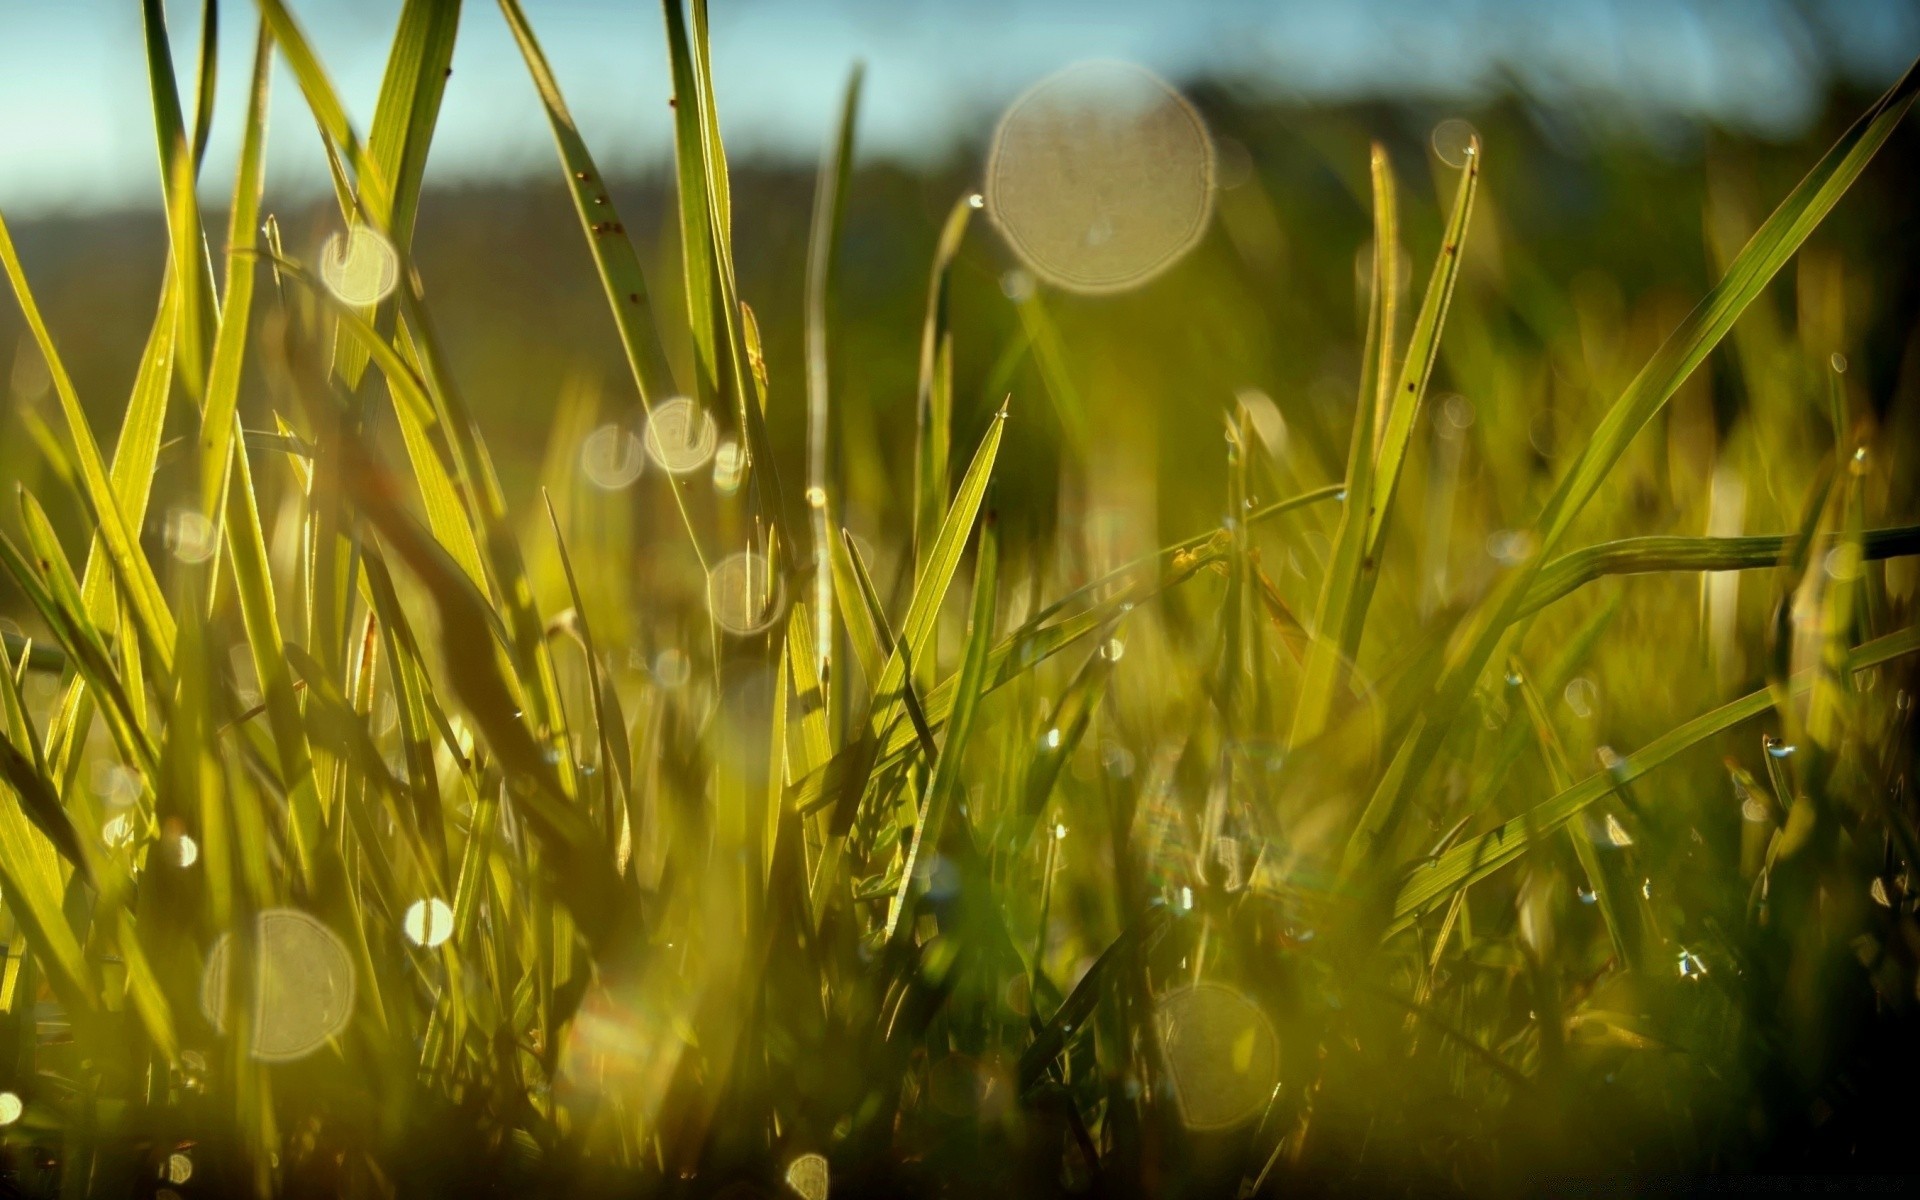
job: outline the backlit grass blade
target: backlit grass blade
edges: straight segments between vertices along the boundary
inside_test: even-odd
[[[321,802],[314,777],[311,753],[283,643],[274,584],[250,466],[244,445],[233,456],[225,519],[234,581],[251,658],[278,757],[279,778],[287,793],[290,854],[302,874],[312,871],[322,820]]]
[[[901,624],[899,641],[873,685],[875,712],[870,726],[876,734],[885,732],[900,714],[908,661],[924,662],[940,609],[986,493],[1005,427],[1007,411],[1003,408],[990,425],[957,492],[915,586],[906,617]]]
[[[1361,583],[1368,540],[1368,515],[1372,505],[1377,422],[1387,408],[1395,323],[1398,249],[1395,186],[1384,147],[1375,142],[1371,158],[1374,205],[1371,292],[1363,354],[1360,393],[1356,405],[1346,477],[1347,498],[1317,602],[1314,628],[1295,709],[1290,742],[1297,746],[1312,741],[1324,728],[1341,662],[1352,661],[1364,618],[1365,594]]]
[[[226,479],[248,336],[257,256],[253,254],[264,178],[264,157],[272,47],[263,30],[257,44],[239,164],[229,214],[225,283],[201,423],[199,511],[211,522],[217,518]]]
[[[370,211],[391,212],[392,185],[377,163],[369,161],[340,101],[303,31],[282,0],[256,0],[261,16],[301,90],[320,129],[353,174],[360,203]]]
[[[1405,928],[1413,919],[1445,900],[1455,890],[1482,880],[1518,858],[1534,840],[1551,835],[1592,803],[1612,793],[1618,785],[1635,780],[1694,745],[1765,713],[1773,704],[1772,694],[1763,688],[1682,724],[1630,755],[1618,759],[1610,769],[1591,776],[1491,830],[1461,844],[1426,865],[1415,869],[1400,887],[1392,905],[1389,933]],[[1910,627],[1857,647],[1849,657],[1849,670],[1856,673],[1920,650],[1920,627]],[[1790,683],[1793,694],[1803,694],[1813,685],[1812,671],[1797,674]]]
[[[835,621],[833,556],[834,525],[829,509],[830,498],[838,492],[832,427],[830,337],[836,259],[843,226],[847,185],[851,173],[855,131],[863,69],[857,62],[849,77],[843,97],[837,131],[822,160],[817,177],[807,257],[805,323],[807,383],[807,499],[814,550],[812,660],[821,677],[813,682],[828,687],[827,706],[831,709],[841,703],[832,697],[845,695],[843,677],[831,677],[835,640]]]
[[[203,0],[200,43],[196,74],[195,115],[192,138],[194,173],[197,177],[207,146],[212,124],[218,64],[218,14],[219,0]]]
[[[171,250],[172,278],[179,300],[179,374],[190,395],[203,396],[215,320],[214,291],[195,190],[196,160],[183,119],[162,0],[142,0],[143,26]]]
[[[602,177],[567,108],[556,79],[517,0],[499,0],[541,98],[567,178],[570,193],[609,304],[643,408],[650,414],[654,404],[672,395],[672,384],[638,259]],[[697,554],[703,543],[677,488],[672,491]]]
[[[5,220],[0,217],[0,259],[26,322],[46,363],[67,424],[73,458],[80,471],[83,500],[94,515],[116,578],[127,592],[129,602],[149,628],[169,659],[175,630],[173,619],[162,597],[153,570],[138,546],[135,523],[130,522],[118,499],[78,397],[30,289]],[[164,659],[159,665],[166,670],[170,663]]]
[[[1610,576],[1677,571],[1721,571],[1763,569],[1778,565],[1796,540],[1794,535],[1752,535],[1737,537],[1651,536],[1618,540],[1587,547],[1553,559],[1538,572],[1516,610],[1516,620],[1542,609],[1597,579]],[[1859,550],[1862,561],[1874,561],[1920,554],[1920,526],[1911,525],[1869,530],[1861,535]]]
[[[959,784],[959,776],[978,705],[986,687],[986,673],[997,600],[998,541],[995,515],[990,511],[981,522],[974,581],[972,610],[962,662],[955,684],[954,702],[918,820],[901,869],[900,882],[890,904],[884,929],[885,938],[891,942],[907,910],[920,852],[930,836],[936,846]]]
[[[971,197],[963,196],[951,207],[936,247],[921,338],[916,410],[917,422],[913,532],[917,571],[924,568],[924,560],[938,534],[947,500],[952,414],[953,339],[949,293],[953,264],[965,235],[973,209]]]
[[[1920,63],[1916,63],[1848,130],[1755,233],[1725,274],[1615,401],[1556,488],[1533,527],[1533,556],[1510,574],[1476,610],[1458,636],[1429,712],[1454,715],[1482,672],[1549,554],[1645,424],[1661,409],[1838,202],[1892,132],[1920,92]],[[1349,840],[1340,870],[1350,876],[1394,832],[1410,791],[1422,781],[1449,728],[1449,719],[1421,716],[1398,750]]]
[[[1379,444],[1373,484],[1369,499],[1367,555],[1376,568],[1394,495],[1439,348],[1440,338],[1458,275],[1481,167],[1482,156],[1477,141],[1468,150],[1437,260],[1411,334],[1402,366],[1378,435]]]

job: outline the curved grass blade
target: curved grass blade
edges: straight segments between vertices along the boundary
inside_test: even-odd
[[[974,209],[970,196],[963,196],[952,206],[938,240],[928,291],[927,310],[922,330],[916,407],[917,421],[913,523],[916,575],[923,569],[944,517],[948,484],[952,411],[953,340],[949,294],[952,269]]]
[[[1367,560],[1377,566],[1388,516],[1414,428],[1438,354],[1440,338],[1458,275],[1464,243],[1476,193],[1482,158],[1477,138],[1469,149],[1442,240],[1442,246],[1412,330],[1402,368],[1380,428],[1377,460],[1368,506]]]
[[[1707,572],[1759,569],[1777,566],[1799,540],[1798,535],[1751,535],[1734,537],[1649,536],[1607,542],[1563,555],[1546,564],[1537,574],[1515,613],[1516,620],[1535,613],[1594,581],[1609,576],[1676,571]],[[1920,526],[1900,526],[1864,531],[1858,544],[1862,561],[1874,561],[1920,554]]]
[[[844,696],[843,683],[830,677],[835,643],[833,524],[828,508],[829,498],[838,491],[831,433],[830,313],[833,299],[834,268],[844,223],[845,202],[854,151],[854,134],[864,67],[856,61],[845,88],[836,135],[826,150],[817,177],[806,267],[807,491],[814,551],[813,665],[821,674],[807,686],[828,686],[827,708],[838,709],[834,696]],[[823,714],[832,728],[838,711]]]

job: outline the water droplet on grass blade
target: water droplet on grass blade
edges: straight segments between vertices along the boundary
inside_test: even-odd
[[[1431,143],[1435,154],[1445,165],[1457,169],[1464,168],[1477,150],[1479,138],[1476,128],[1469,122],[1460,118],[1449,118],[1436,125],[1431,134]]]
[[[24,1105],[20,1097],[12,1091],[0,1092],[0,1126],[11,1125],[18,1121],[24,1110]]]
[[[187,1153],[175,1151],[168,1157],[164,1170],[164,1177],[167,1182],[178,1185],[187,1183],[193,1175],[193,1161]]]
[[[357,307],[371,306],[386,298],[397,284],[399,272],[398,258],[391,244],[371,227],[357,223],[345,232],[332,234],[322,247],[320,258],[320,277],[330,292],[343,303]]]
[[[1214,189],[1214,149],[1197,112],[1166,83],[1140,67],[1118,62],[1090,62],[1073,65],[1042,80],[1008,107],[996,130],[988,164],[985,202],[991,218],[1027,267],[1066,290],[1094,293],[1118,291],[1137,286],[1171,265],[1196,243],[1210,218]]]
[[[256,917],[252,954],[255,979],[250,998],[253,1008],[251,1055],[260,1062],[286,1062],[305,1057],[342,1032],[352,1016],[355,982],[353,963],[341,939],[314,916],[298,909],[276,908],[263,911]],[[234,951],[232,935],[226,934],[214,945],[203,972],[200,997],[202,1008],[211,1023],[224,1033],[228,1027],[229,978]]]
[[[1777,759],[1784,759],[1792,756],[1797,750],[1797,746],[1769,737],[1766,741],[1765,748],[1768,755]]]
[[[683,474],[699,469],[714,455],[717,447],[717,427],[713,417],[689,397],[674,397],[654,407],[645,427],[644,443],[648,456],[668,473]]]

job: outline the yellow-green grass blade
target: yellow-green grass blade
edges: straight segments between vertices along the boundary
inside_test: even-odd
[[[1372,488],[1369,497],[1367,559],[1376,570],[1384,538],[1385,526],[1416,422],[1438,353],[1440,338],[1457,279],[1483,158],[1476,140],[1467,155],[1443,237],[1441,248],[1411,334],[1404,361],[1379,433],[1379,447]]]
[[[134,531],[137,527],[122,507],[78,397],[30,289],[5,220],[0,217],[0,259],[29,328],[48,367],[68,428],[73,456],[80,473],[83,500],[97,522],[115,578],[127,594],[128,603],[152,633],[163,657],[157,665],[164,671],[169,669],[175,626],[150,565],[140,549]]]
[[[1920,91],[1920,63],[1916,63],[1846,132],[1756,232],[1723,276],[1615,401],[1556,488],[1533,527],[1533,556],[1511,573],[1475,611],[1458,636],[1429,712],[1454,715],[1482,672],[1530,588],[1542,562],[1597,490],[1638,432],[1667,402],[1838,202],[1892,132]],[[1341,874],[1350,876],[1393,834],[1410,791],[1420,783],[1449,730],[1450,720],[1421,715],[1403,741],[1350,838],[1341,864]]]
[[[94,1011],[99,993],[97,982],[62,911],[60,874],[50,845],[29,825],[11,783],[0,783],[0,888],[4,889],[9,913],[18,924],[47,975],[47,982],[78,1025]]]
[[[953,265],[964,238],[973,210],[970,196],[962,196],[951,209],[938,240],[928,291],[927,309],[922,328],[916,408],[917,422],[913,527],[916,573],[924,568],[926,555],[930,552],[944,516],[950,475],[953,345],[950,304],[950,284]]]
[[[211,130],[216,89],[218,58],[218,0],[204,0],[202,7],[201,35],[196,73],[195,115],[192,140],[194,168],[196,177],[203,161]]]
[[[284,647],[273,580],[250,466],[244,445],[234,456],[225,517],[234,582],[248,644],[278,757],[279,779],[288,797],[290,854],[305,879],[313,869],[322,820],[321,803],[313,770],[312,757]],[[238,417],[231,418],[237,432]]]
[[[1481,835],[1472,838],[1411,873],[1398,890],[1392,905],[1389,933],[1398,931],[1451,896],[1454,891],[1486,878],[1520,856],[1534,840],[1551,835],[1589,805],[1705,740],[1765,713],[1774,703],[1770,690],[1762,689],[1701,715],[1664,734],[1636,752],[1616,760],[1610,770],[1599,772]],[[1848,671],[1853,674],[1920,650],[1920,626],[1910,627],[1859,646],[1848,656]],[[1805,693],[1813,684],[1813,671],[1797,674],[1788,685],[1794,695]]]
[[[1543,609],[1597,579],[1610,576],[1677,571],[1725,571],[1770,568],[1779,564],[1798,540],[1797,535],[1749,535],[1732,537],[1654,536],[1623,539],[1595,545],[1554,558],[1539,571],[1515,611],[1516,620]],[[1867,530],[1860,535],[1857,549],[1862,561],[1876,561],[1920,554],[1920,524]]]
[[[918,858],[930,835],[936,846],[959,784],[959,776],[979,702],[987,687],[987,670],[997,599],[998,544],[996,516],[990,510],[980,522],[970,623],[946,731],[901,871],[899,884],[889,907],[884,929],[887,941],[893,939],[908,908]]]
[[[461,10],[460,0],[407,0],[402,10],[370,127],[367,149],[381,176],[393,184],[385,208],[370,210],[375,225],[383,229],[403,262],[410,259],[411,238],[430,144],[451,66]]]
[[[844,222],[846,192],[851,172],[863,66],[854,64],[843,95],[836,137],[830,142],[818,170],[806,261],[805,304],[807,432],[807,499],[814,560],[811,662],[819,674],[807,687],[820,686],[826,689],[822,719],[830,729],[838,726],[838,706],[844,702],[844,673],[832,674],[835,639],[833,547],[835,528],[829,508],[830,497],[838,493],[838,474],[832,432],[830,339],[836,261]]]
[[[135,707],[125,692],[97,627],[86,620],[77,603],[62,599],[46,574],[35,570],[28,557],[9,539],[0,533],[0,566],[9,574],[33,608],[49,626],[66,651],[68,659],[89,686],[107,698],[112,729],[125,754],[144,768],[151,769],[155,761],[154,748],[134,718]],[[61,746],[50,734],[48,759],[58,770],[62,765]]]
[[[796,545],[786,528],[779,476],[761,406],[753,403],[749,383],[750,354],[746,333],[747,315],[739,294],[731,241],[731,204],[728,168],[720,132],[712,79],[706,1],[691,0],[691,30],[683,17],[680,0],[663,0],[675,88],[676,130],[697,129],[699,153],[683,161],[676,155],[680,196],[684,205],[691,189],[703,189],[709,237],[706,264],[683,247],[688,273],[701,269],[713,280],[715,382],[722,407],[730,411],[744,438],[759,515],[779,546]],[[689,284],[689,300],[696,294]],[[691,91],[682,85],[690,79]],[[691,218],[683,216],[683,228]]]
[[[360,203],[367,212],[391,212],[392,185],[378,163],[370,160],[353,130],[339,99],[302,29],[282,0],[256,0],[262,19],[290,69],[322,133],[353,173]]]
[[[1384,147],[1375,142],[1370,160],[1373,186],[1373,261],[1360,395],[1356,405],[1346,477],[1348,494],[1316,606],[1313,633],[1295,707],[1290,743],[1297,746],[1312,741],[1325,727],[1341,663],[1352,661],[1364,614],[1363,576],[1368,539],[1368,514],[1372,504],[1377,423],[1387,403],[1396,307],[1398,242],[1395,185]]]
[[[689,43],[683,0],[661,0],[667,33],[674,108],[677,215],[686,302],[695,356],[695,395],[703,405],[710,405],[721,390],[722,359],[717,330],[722,320],[715,262],[713,223],[709,209],[705,140],[698,97],[697,71]]]
[[[873,686],[875,711],[869,726],[875,735],[883,734],[900,715],[908,661],[924,664],[940,609],[990,483],[1006,423],[1004,406],[990,425],[960,485],[937,538],[929,550],[926,565],[915,586],[898,640]]]
[[[179,303],[179,374],[189,393],[197,398],[203,395],[215,321],[214,290],[195,190],[196,160],[183,119],[162,0],[142,0],[143,27],[173,267],[171,276]]]
[[[671,395],[672,383],[637,256],[613,205],[605,182],[567,108],[556,79],[517,0],[499,0],[541,98],[582,227],[614,320],[643,408],[651,415],[653,405]],[[705,561],[701,539],[678,488],[671,490],[695,552]]]
[[[264,180],[264,155],[271,67],[271,45],[263,29],[257,43],[239,165],[236,173],[228,229],[225,283],[201,423],[199,511],[211,522],[216,521],[227,475],[249,328],[257,255],[253,252]]]
[[[883,649],[877,624],[863,594],[853,555],[855,551],[848,531],[843,530],[832,546],[831,566],[835,579],[835,596],[851,647],[870,689],[876,686],[881,677],[888,651]]]

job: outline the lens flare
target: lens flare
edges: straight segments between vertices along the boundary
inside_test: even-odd
[[[357,307],[371,306],[386,298],[396,286],[399,274],[398,257],[392,245],[376,231],[366,225],[356,224],[345,232],[332,234],[323,246],[320,257],[320,277],[330,292],[343,303]]]
[[[1225,1131],[1256,1117],[1268,1102],[1279,1082],[1279,1045],[1270,1021],[1259,1007],[1236,990],[1213,982],[1172,989],[1159,997],[1155,1007],[1181,1117],[1189,1129]]]
[[[828,1160],[822,1154],[810,1152],[797,1157],[789,1163],[784,1177],[789,1188],[805,1200],[827,1200],[830,1188],[830,1172]]]
[[[580,460],[582,472],[595,487],[608,491],[622,490],[634,483],[641,475],[647,458],[638,435],[619,424],[605,424],[592,431],[583,442]]]
[[[772,574],[767,560],[757,552],[743,551],[721,560],[712,570],[709,577],[709,603],[714,620],[727,632],[740,636],[752,635],[766,630],[778,615],[783,597],[780,583]]]
[[[712,416],[690,398],[674,397],[654,407],[646,425],[644,442],[647,453],[662,469],[674,474],[684,474],[699,469],[714,455],[717,444],[717,426]]]
[[[1211,217],[1214,189],[1214,148],[1198,113],[1168,84],[1142,68],[1117,61],[1075,64],[1041,81],[1012,104],[998,124],[988,164],[985,197],[989,215],[1029,270],[1062,288],[1083,293],[1115,292],[1138,286],[1174,263],[1198,241]]]
[[[435,948],[445,943],[453,935],[454,915],[450,906],[438,897],[416,901],[404,912],[403,931],[409,940],[422,947]]]
[[[253,1012],[251,1056],[267,1063],[292,1061],[307,1056],[344,1030],[352,1015],[355,987],[354,966],[343,941],[318,919],[299,909],[278,908],[262,911],[255,921]],[[201,1005],[209,1021],[224,1033],[227,1029],[233,938],[223,934],[209,955],[202,977]]]

